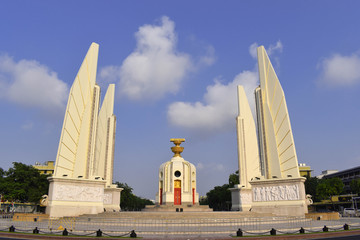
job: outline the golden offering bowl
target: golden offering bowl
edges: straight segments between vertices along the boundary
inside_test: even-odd
[[[183,138],[172,138],[171,137],[170,142],[172,142],[176,145],[173,147],[171,147],[172,152],[174,153],[174,157],[178,156],[181,157],[180,153],[182,153],[184,148],[185,147],[180,147],[180,144],[183,142],[185,142],[185,139]]]

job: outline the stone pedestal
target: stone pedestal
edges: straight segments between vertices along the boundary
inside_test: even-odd
[[[49,194],[48,205],[46,208],[46,213],[52,218],[56,218],[70,216],[78,216],[84,214],[96,214],[100,213],[104,211],[104,190],[106,182],[107,181],[101,180],[75,179],[71,178],[64,178],[50,177],[48,179],[50,183],[49,190]]]
[[[267,213],[271,213],[276,215],[297,216],[304,216],[308,212],[307,208],[305,190],[304,184],[305,178],[289,178],[285,179],[270,179],[250,181],[252,188],[252,194],[253,198],[251,211],[256,212]]]
[[[169,205],[146,205],[144,209],[141,211],[146,212],[212,212],[213,210],[207,205],[195,205],[189,204],[175,205],[171,205],[167,204]]]
[[[232,207],[231,210],[234,211],[248,211],[251,209],[252,203],[252,192],[251,188],[244,188],[239,185],[235,185],[234,188],[230,188],[231,194],[232,203]]]
[[[104,189],[104,207],[107,212],[117,212],[121,210],[120,206],[121,190],[122,192],[123,188],[116,188],[116,185],[112,185],[111,187],[108,187]]]

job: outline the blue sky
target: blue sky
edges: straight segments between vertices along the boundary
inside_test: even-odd
[[[0,1],[0,163],[2,168],[7,169],[16,161],[28,164],[55,160],[68,92],[91,42],[96,42],[100,45],[97,81],[104,95],[108,83],[116,83],[115,113],[117,117],[117,127],[114,172],[114,180],[128,183],[137,195],[153,199],[157,190],[158,167],[172,157],[169,139],[176,137],[185,138],[183,157],[197,166],[199,194],[203,195],[215,186],[226,183],[229,175],[237,170],[237,159],[235,119],[237,113],[236,98],[236,85],[241,83],[245,86],[249,99],[253,98],[252,90],[258,83],[257,65],[253,50],[259,45],[264,45],[269,54],[285,93],[290,116],[299,163],[305,163],[311,166],[317,174],[326,169],[345,169],[360,165],[360,112],[359,108],[360,92],[360,22],[358,12],[360,3],[356,1]]]

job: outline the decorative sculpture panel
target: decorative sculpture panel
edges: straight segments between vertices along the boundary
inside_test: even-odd
[[[300,200],[299,187],[298,185],[285,185],[281,186],[277,186],[261,187],[257,187],[253,188],[253,193],[254,201],[258,202],[265,201],[275,201],[296,200]]]
[[[68,201],[78,201],[97,202],[102,202],[103,200],[104,189],[99,187],[82,186],[62,185],[58,185],[54,190],[53,199],[51,200]]]
[[[104,204],[112,204],[112,194],[110,193],[105,193],[104,196],[104,201],[103,199]]]

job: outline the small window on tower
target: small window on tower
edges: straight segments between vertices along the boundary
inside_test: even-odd
[[[181,176],[181,172],[179,171],[175,171],[174,175],[176,176],[174,177],[180,177]]]

